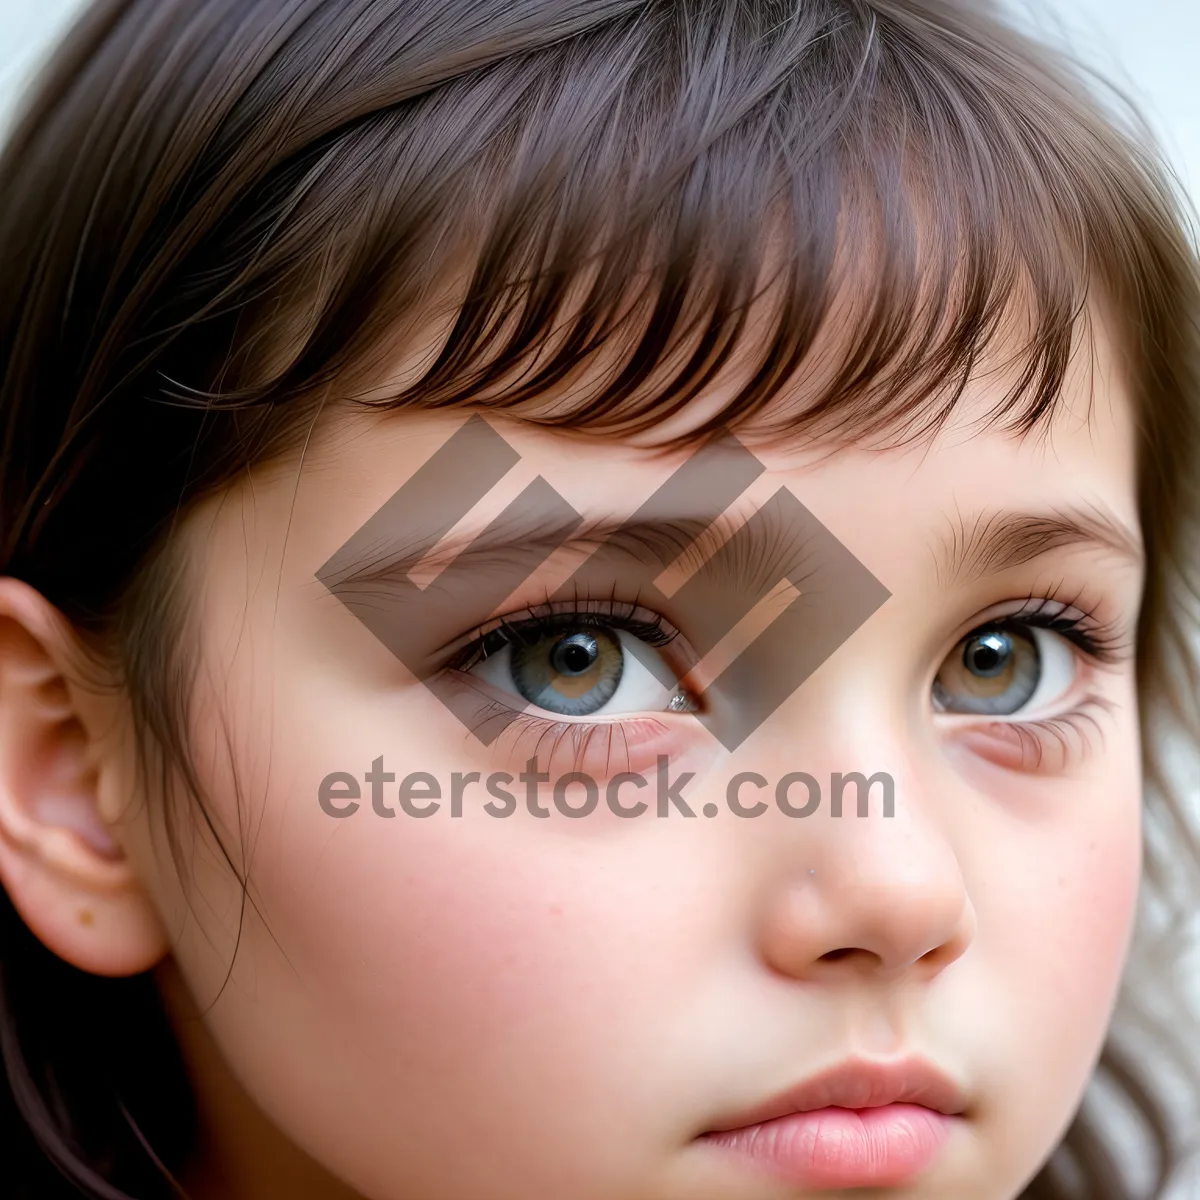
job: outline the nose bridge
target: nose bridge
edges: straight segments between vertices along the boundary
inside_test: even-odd
[[[816,721],[806,721],[803,742],[804,771],[820,784],[820,807],[806,819],[790,821],[775,850],[782,857],[779,886],[770,920],[772,955],[792,972],[826,969],[817,965],[848,960],[891,971],[920,962],[937,970],[962,954],[974,934],[974,915],[954,840],[946,778],[922,759],[922,752],[895,713],[861,704],[839,708],[831,703]],[[811,787],[797,783],[790,802],[798,809],[811,797]]]

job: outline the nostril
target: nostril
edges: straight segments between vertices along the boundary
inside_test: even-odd
[[[821,961],[834,962],[842,959],[855,953],[855,949],[847,947],[837,949],[824,953],[821,957]]]

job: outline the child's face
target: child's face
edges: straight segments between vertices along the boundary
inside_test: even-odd
[[[231,978],[206,1022],[238,1080],[291,1140],[370,1199],[771,1200],[872,1183],[883,1194],[949,1200],[1011,1198],[1062,1136],[1102,1044],[1131,926],[1139,868],[1140,769],[1132,643],[1143,575],[1137,556],[1071,537],[1061,517],[1104,519],[1136,543],[1134,436],[1130,405],[1101,343],[1097,373],[1078,363],[1051,437],[1019,440],[975,426],[1005,382],[973,384],[955,422],[932,444],[906,450],[811,452],[751,443],[767,470],[732,507],[742,514],[787,488],[890,593],[890,597],[732,752],[679,700],[664,668],[686,661],[692,622],[737,599],[775,559],[821,578],[800,530],[785,525],[712,580],[707,608],[636,612],[644,626],[615,631],[646,593],[627,594],[637,558],[664,553],[663,537],[609,556],[574,610],[566,604],[479,663],[459,662],[476,686],[436,695],[314,576],[463,423],[464,415],[336,416],[313,435],[302,468],[271,469],[193,516],[186,534],[199,589],[194,613],[202,656],[192,734],[200,777],[231,846],[246,845],[251,888]],[[899,1107],[876,1126],[885,1163],[871,1169],[794,1118],[791,1162],[760,1162],[705,1132],[744,1124],[779,1094],[848,1058],[930,1062],[959,1088],[959,1115],[927,1121]],[[521,461],[459,528],[481,529],[539,474],[586,519],[629,514],[686,459],[492,419]],[[140,817],[139,854],[189,988],[203,1007],[221,990],[243,912],[238,884],[210,850],[184,854],[195,915],[186,919],[180,878]],[[369,594],[412,658],[434,662],[492,616],[489,593],[522,551],[495,551],[469,579],[417,591],[378,581]],[[517,779],[513,815],[485,788],[489,772],[519,774],[533,754],[553,779],[577,766],[598,782],[599,806],[579,820],[557,813],[550,782],[535,797],[551,816],[533,816]],[[878,787],[863,818],[850,785],[841,818],[830,815],[831,773],[890,774],[895,813],[884,816]],[[486,746],[445,702],[476,694],[481,714],[523,707],[525,715]],[[565,575],[553,558],[519,585],[502,609],[517,626]],[[774,803],[778,780],[805,771],[822,787],[818,811],[800,820]],[[418,771],[437,781],[442,807],[423,819],[401,809],[400,781]],[[351,816],[330,816],[318,799],[323,779],[339,771],[356,777],[360,803]],[[439,515],[432,503],[401,520],[383,553],[402,554]],[[625,820],[606,807],[607,781],[622,770],[645,775],[617,796],[649,811]],[[1115,642],[1116,662],[1098,663],[1072,640],[1071,619]],[[691,811],[656,814],[660,754]],[[691,703],[745,703],[762,657],[739,686]],[[758,773],[738,794],[754,818],[734,814],[726,787],[737,772]],[[375,813],[368,774],[381,758],[380,796],[394,818]],[[480,772],[451,816],[452,776]],[[1037,610],[1056,630],[995,622]],[[659,618],[679,634],[668,646],[648,629]],[[330,807],[349,806],[345,781],[327,791]],[[1004,540],[1015,514],[1042,519]],[[563,725],[602,724],[581,743]],[[800,782],[785,797],[798,808],[809,796]],[[944,559],[969,548],[957,572]]]

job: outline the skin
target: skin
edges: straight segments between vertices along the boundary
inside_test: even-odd
[[[892,594],[744,743],[730,753],[687,711],[616,716],[627,758],[586,760],[596,778],[667,755],[697,776],[685,793],[693,810],[717,802],[716,819],[619,820],[601,809],[584,820],[489,817],[468,800],[462,818],[382,819],[371,810],[367,783],[354,816],[331,819],[316,799],[321,779],[338,770],[362,778],[378,756],[395,775],[521,769],[536,735],[482,744],[314,578],[316,571],[464,421],[464,414],[363,416],[332,410],[313,432],[302,463],[274,463],[193,511],[181,536],[196,583],[189,629],[199,653],[189,735],[209,809],[256,902],[242,911],[241,887],[206,832],[186,835],[181,871],[167,851],[153,797],[139,805],[126,700],[86,685],[81,644],[50,604],[15,579],[0,582],[0,876],[26,921],[52,950],[87,970],[114,975],[155,967],[194,1075],[208,1151],[186,1182],[195,1197],[365,1197],[370,1199],[779,1200],[808,1195],[695,1138],[844,1058],[926,1057],[960,1085],[968,1107],[933,1166],[908,1184],[854,1193],[925,1200],[1011,1200],[1054,1148],[1076,1109],[1104,1040],[1131,931],[1139,877],[1141,776],[1132,642],[1144,574],[1139,559],[1096,544],[1064,545],[973,580],[949,578],[936,562],[955,518],[1092,505],[1137,540],[1133,413],[1102,330],[1092,360],[1078,356],[1049,437],[1018,439],[977,425],[1004,381],[972,383],[954,422],[929,445],[883,451],[791,447],[747,439],[768,470],[741,500],[743,511],[786,486]],[[993,720],[934,711],[931,687],[956,646],[981,623],[1053,593],[1114,630],[1122,652],[1104,665],[1067,646],[1068,685],[1033,712]],[[628,512],[687,457],[493,418],[529,476],[541,475],[587,517]],[[773,807],[752,821],[728,812],[725,785],[737,771],[782,774],[889,771],[895,782],[895,815],[789,818]],[[1086,705],[1061,741],[1032,721],[1062,719]],[[420,635],[437,590],[403,617]],[[509,491],[475,512],[482,525],[512,498]],[[539,600],[539,575],[507,610]],[[106,830],[120,856],[98,851]]]

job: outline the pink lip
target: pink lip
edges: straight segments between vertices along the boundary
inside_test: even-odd
[[[919,1058],[882,1063],[853,1060],[831,1069],[704,1134],[701,1140],[748,1159],[795,1185],[829,1189],[900,1185],[928,1167],[937,1157],[965,1109],[963,1094],[950,1079]]]

